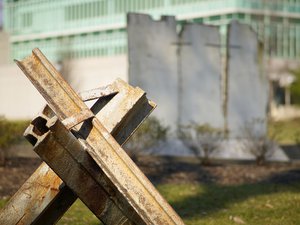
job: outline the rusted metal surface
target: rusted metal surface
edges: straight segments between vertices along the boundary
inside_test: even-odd
[[[30,224],[33,225],[51,225],[55,224],[70,207],[75,201],[77,198],[76,194],[68,187],[63,183],[61,184],[59,188],[59,192],[57,193],[53,199],[43,199],[44,209],[41,213],[37,214],[37,218],[36,218],[30,223],[23,223],[22,225]],[[39,210],[34,211],[38,213]],[[31,221],[26,221],[29,222]]]
[[[100,97],[105,97],[111,95],[117,94],[120,90],[115,89],[115,86],[113,85],[108,85],[104,87],[101,87],[79,93],[80,98],[84,101],[92,100],[102,98]]]
[[[154,187],[127,155],[116,141],[99,121],[96,117],[74,127],[79,138],[82,142],[86,142],[86,149],[93,160],[101,169],[103,178],[99,181],[107,181],[101,185],[106,192],[110,194],[112,201],[125,211],[122,211],[137,224],[183,224],[182,220],[157,191]],[[32,55],[20,62],[17,62],[19,66],[34,85],[43,96],[49,105],[61,121],[78,113],[87,110],[87,107],[67,83],[63,80],[61,76],[38,49],[34,49]],[[46,136],[44,140],[37,143],[41,144],[45,141],[52,141],[51,137]],[[60,165],[64,162],[57,159],[61,163],[53,162],[58,167],[63,167],[67,164]],[[77,177],[71,169],[69,177]],[[54,156],[48,152],[49,161]],[[133,212],[127,209],[128,205],[133,209]],[[68,145],[66,149],[72,149],[71,145]],[[83,183],[86,181],[82,178]],[[75,140],[72,144],[76,144]],[[139,219],[143,220],[140,223]]]
[[[116,205],[102,187],[103,184],[99,184],[98,180],[103,180],[100,169],[86,152],[84,149],[85,148],[75,136],[56,118],[47,119],[47,123],[46,127],[49,127],[49,132],[36,134],[33,126],[29,126],[27,130],[26,129],[27,136],[33,136],[36,138],[30,138],[36,152],[62,179],[67,186],[72,190],[104,224],[122,224],[125,222],[128,224],[132,224],[130,218],[127,218],[120,209]],[[92,170],[97,171],[97,179],[90,174]],[[88,171],[85,167],[88,163],[89,168]],[[105,180],[101,182],[110,185]],[[112,210],[105,210],[108,208]],[[107,220],[111,218],[114,220]]]
[[[15,195],[10,200],[0,213],[0,224],[8,224],[6,225],[21,224],[47,225],[53,224],[61,218],[61,217],[73,203],[77,199],[77,195],[73,193],[49,167],[44,162],[40,167],[47,171],[47,178],[40,181],[41,173],[41,169],[37,169],[34,174],[30,177]],[[112,134],[120,144],[123,144],[130,134],[153,109],[156,105],[148,101],[144,96],[140,97],[134,94],[134,88],[130,86],[126,83],[118,79],[114,83],[108,86],[110,91],[108,92],[99,92],[91,97],[91,95],[85,95],[84,101],[94,99],[96,96],[100,98],[92,107],[96,116],[99,120],[104,122],[102,118],[107,118],[108,114],[113,117],[105,122],[105,126]],[[38,117],[33,120],[31,129],[36,128],[34,133],[41,134],[47,130],[46,126],[47,118],[52,118],[55,114],[47,105]],[[110,218],[111,214],[102,213],[105,218],[106,224],[118,224],[113,218]],[[129,100],[123,96],[128,96],[131,102],[128,107],[121,110],[117,106]],[[107,104],[105,96],[120,96],[116,99],[109,99],[114,104]],[[125,127],[122,129],[114,129],[114,125],[120,127]],[[109,209],[115,214],[114,206]],[[28,195],[28,187],[30,183],[30,195]],[[105,206],[105,202],[99,202],[100,208],[102,203]],[[125,224],[125,218],[120,224]],[[103,87],[95,90],[104,90]],[[31,141],[35,141],[36,138],[31,138]],[[131,128],[126,125],[131,123]],[[38,204],[40,207],[33,207]],[[129,91],[132,95],[127,95]],[[140,102],[144,103],[142,106]],[[19,208],[21,200],[21,207]],[[105,90],[108,90],[107,86]]]
[[[2,210],[0,214],[0,224],[10,225],[17,224],[21,225],[26,224],[32,224],[27,222],[29,221],[32,222],[38,215],[40,208],[44,208],[45,199],[52,199],[59,194],[59,188],[62,183],[61,179],[44,163],[36,170],[36,171],[23,185]],[[34,194],[34,202],[32,200]]]
[[[62,121],[62,122],[67,129],[70,129],[81,123],[86,120],[91,118],[95,116],[94,115],[91,110],[87,109],[89,110],[82,111],[70,117],[69,117]]]

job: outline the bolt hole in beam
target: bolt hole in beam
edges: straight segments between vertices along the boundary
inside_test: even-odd
[[[47,119],[46,119],[41,116],[37,116],[34,120],[32,120],[29,126],[24,133],[25,138],[34,146],[35,146],[38,140],[38,137],[43,135],[49,131],[49,127],[47,125]],[[32,133],[28,131],[32,129]],[[45,108],[47,108],[46,106]]]
[[[49,131],[49,127],[47,125],[47,119],[42,117],[43,116],[39,116],[34,119],[31,123],[33,127],[32,129],[33,133],[37,135],[37,136],[41,136]],[[104,93],[108,95],[100,96],[102,95],[95,97],[99,97],[96,101],[96,102],[91,109],[91,111],[95,114],[96,114],[114,97],[118,94],[118,92]],[[38,138],[36,137],[32,134],[26,133],[25,137],[34,147],[37,142]],[[48,105],[46,105],[43,110],[43,114],[50,117],[51,118],[55,116],[55,115]],[[88,120],[84,122],[82,128],[84,128],[86,133],[89,133],[89,131],[92,127],[91,121],[89,118]],[[72,129],[72,133],[77,137],[78,137],[78,132],[73,131]],[[91,101],[90,96],[84,101]],[[93,95],[100,95],[97,93]],[[99,92],[96,88],[95,90]],[[82,131],[81,128],[80,131]]]
[[[46,124],[47,124],[47,120],[45,118],[38,116],[40,117],[35,118],[31,123],[33,126],[33,132],[39,136],[40,136],[44,134],[49,131],[49,129]]]

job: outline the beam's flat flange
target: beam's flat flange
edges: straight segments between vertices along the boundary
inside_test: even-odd
[[[53,171],[48,167],[46,163],[42,163],[39,167],[2,209],[0,213],[0,224],[13,225],[17,224],[28,225],[48,225],[55,224],[73,203],[77,199],[77,195],[73,193]],[[123,144],[125,140],[129,137],[135,128],[141,123],[144,118],[148,116],[155,106],[153,102],[148,102],[144,96],[142,96],[143,104],[140,105],[141,99],[135,95],[128,95],[128,89],[132,93],[134,88],[121,80],[117,80],[105,88],[96,89],[99,90],[111,90],[108,92],[102,92],[102,95],[96,94],[100,98],[92,107],[97,118],[101,121],[109,115],[112,116],[110,120],[105,121],[105,127],[116,139],[118,143]],[[35,126],[37,130],[33,133],[31,141],[38,140],[38,135],[34,133],[43,133],[47,119],[55,116],[54,112],[46,105],[39,116],[33,119],[32,124],[27,128],[32,130]],[[109,212],[106,216],[103,211],[103,222],[108,225],[117,225],[116,220],[109,219]],[[125,108],[121,109],[118,107],[124,101],[128,101],[128,97],[131,103]],[[126,225],[126,218],[119,222]],[[47,171],[46,180],[43,177],[45,173],[40,171]],[[90,100],[90,97],[85,97],[85,101]],[[116,95],[120,96],[117,98],[110,98]],[[131,124],[131,128],[126,125],[127,123]],[[110,96],[108,101],[106,100],[106,96]],[[105,206],[105,201],[101,203]],[[103,208],[100,204],[98,208]],[[127,224],[129,224],[130,220],[127,220]],[[111,210],[115,211],[111,206]],[[113,128],[120,127],[117,129]],[[30,139],[29,135],[27,138]]]
[[[133,208],[136,215],[142,219],[145,224],[184,224],[182,220],[157,191],[154,187],[128,156],[116,141],[99,121],[97,118],[93,118],[90,124],[85,122],[82,126],[76,126],[79,135],[85,140],[89,147],[87,150],[95,162],[102,170],[106,177],[114,185],[114,191],[125,198],[127,203]],[[63,80],[61,76],[46,58],[38,49],[34,49],[32,55],[17,63],[29,79],[46,100],[59,119],[61,121],[83,110],[87,110],[87,106],[83,102],[70,86]],[[110,191],[108,187],[104,187],[106,191]]]

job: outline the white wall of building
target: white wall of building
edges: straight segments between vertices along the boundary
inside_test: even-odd
[[[45,103],[43,99],[39,94],[34,87],[18,67],[16,64],[9,64],[0,66],[0,115],[5,117],[9,119],[28,119],[34,116],[42,107]]]
[[[0,116],[3,116],[9,119],[29,119],[35,116],[41,109],[44,105],[45,101],[19,68],[16,64],[2,64],[0,67]],[[67,73],[67,79],[71,85],[77,92],[107,85],[113,81],[118,77],[126,81],[128,80],[127,76],[128,66],[126,55],[117,56],[102,58],[94,58],[73,60],[66,63],[64,68]]]

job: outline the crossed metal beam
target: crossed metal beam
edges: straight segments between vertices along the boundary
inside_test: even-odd
[[[79,97],[38,49],[34,49],[33,54],[17,64],[46,100],[48,104],[40,114],[34,118],[25,132],[25,136],[33,146],[34,150],[47,164],[43,163],[11,199],[0,213],[0,224],[55,224],[73,203],[79,197],[96,216],[105,224],[184,224],[180,218],[128,156],[121,147],[137,127],[154,108],[155,104],[147,99],[145,92],[138,88],[134,88],[119,79],[108,87],[83,93]],[[98,99],[96,103],[89,109],[82,100]]]

